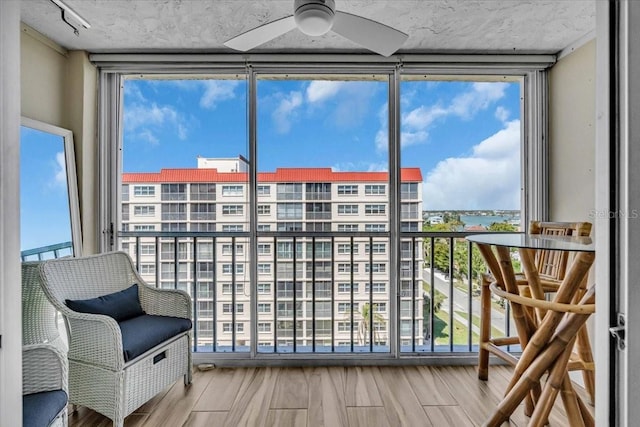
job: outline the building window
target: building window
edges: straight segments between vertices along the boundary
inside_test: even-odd
[[[270,274],[271,272],[271,264],[267,263],[260,263],[257,265],[258,273],[259,274]]]
[[[341,273],[349,273],[351,272],[351,268],[353,265],[353,272],[356,273],[358,272],[358,264],[342,263],[338,263],[338,272]]]
[[[302,200],[302,183],[284,183],[282,184],[277,184],[277,200]]]
[[[301,231],[303,230],[302,223],[300,222],[280,222],[278,223],[277,224],[277,231]]]
[[[350,332],[351,330],[351,323],[349,322],[338,322],[338,332]]]
[[[222,273],[225,274],[233,274],[233,264],[223,264],[222,267]],[[244,272],[244,264],[238,263],[236,264],[235,265],[235,273],[238,274],[243,274]]]
[[[168,203],[166,204],[162,204],[161,211],[162,209],[161,219],[164,221],[187,221],[186,208],[186,203]]]
[[[161,200],[165,201],[180,200],[186,200],[186,184],[161,184]]]
[[[372,185],[365,185],[365,194],[368,195],[384,195],[386,192],[385,185],[375,184],[376,185],[370,184]]]
[[[156,249],[156,248],[155,244],[146,244],[142,243],[144,244],[140,244],[140,254],[143,255],[155,255]]]
[[[139,268],[139,272],[140,274],[149,275],[155,274],[156,268],[155,269],[155,264],[143,263],[145,264],[140,264]]]
[[[222,214],[225,215],[243,215],[243,206],[241,205],[223,205],[222,208]]]
[[[190,200],[194,201],[203,200],[216,200],[216,183],[190,183]]]
[[[338,231],[343,232],[357,232],[358,230],[358,225],[356,224],[338,224]]]
[[[357,283],[349,284],[351,283],[339,283],[338,286],[338,293],[351,293],[351,289],[353,288],[353,293],[358,293],[359,291],[359,284]]]
[[[225,232],[242,232],[243,230],[243,225],[233,224],[230,224],[226,225],[222,225],[222,231]]]
[[[313,243],[310,242],[306,244],[306,251],[307,257],[313,257],[316,259],[325,259],[331,257],[332,250],[332,246],[331,242],[318,242],[318,240],[315,244],[315,254],[314,252]]]
[[[271,231],[271,225],[269,224],[258,224],[257,227],[257,231],[260,232],[267,232]]]
[[[213,203],[192,203],[190,207],[191,209],[190,219],[193,221],[214,221],[216,218],[216,205]]]
[[[359,310],[359,303],[355,302],[352,304],[348,302],[341,302],[339,303],[338,304],[338,313],[348,313],[352,312],[357,313]]]
[[[134,216],[154,216],[155,214],[155,206],[151,205],[137,205],[139,206],[134,206]]]
[[[356,185],[338,185],[337,188],[337,194],[340,195],[357,195],[358,193],[358,186]]]
[[[382,303],[373,303],[373,312],[378,313],[384,313],[388,310],[387,309],[386,303],[384,303],[380,302]]]
[[[365,254],[369,254],[372,250],[373,254],[385,254],[386,252],[386,243],[373,243],[371,246],[369,243],[365,244]]]
[[[225,314],[231,314],[233,311],[233,304],[229,303],[224,303],[222,312]],[[238,314],[244,313],[244,304],[240,303],[238,303],[237,305],[236,303],[236,308],[235,313]]]
[[[418,183],[401,183],[401,200],[413,200],[418,199]]]
[[[270,294],[271,292],[271,284],[269,283],[258,283],[257,288],[257,293],[260,294]]]
[[[133,226],[133,230],[136,231],[155,231],[155,225],[143,224],[136,224]]]
[[[243,196],[243,186],[241,185],[223,185],[222,188],[222,196]]]
[[[358,247],[359,245],[354,243],[353,246],[349,243],[345,244],[340,243],[342,244],[338,244],[337,249],[337,253],[343,255],[348,255],[352,253],[354,254],[358,254]]]
[[[287,219],[291,220],[302,219],[302,203],[278,203],[277,208],[277,219],[281,220],[282,219],[287,220]]]
[[[358,205],[354,204],[350,204],[346,205],[338,205],[338,214],[343,215],[357,215],[358,213]]]
[[[384,263],[373,263],[371,268],[370,265],[369,263],[365,264],[365,272],[369,274],[370,270],[374,273],[385,273],[386,271],[386,264]]]
[[[257,309],[258,313],[271,313],[271,304],[269,303],[258,303]]]
[[[258,185],[257,188],[257,195],[260,196],[265,196],[270,195],[270,186],[268,185]]]
[[[374,282],[372,286],[373,288],[373,293],[386,293],[386,283],[382,282]],[[365,293],[369,293],[370,284],[366,282],[365,289]]]
[[[134,186],[134,196],[155,196],[155,187],[153,186]]]
[[[228,283],[223,283],[222,286],[222,294],[229,295],[233,294],[232,293],[233,288],[232,284]],[[244,294],[244,284],[240,283],[236,283],[236,295],[240,295]]]
[[[271,245],[269,244],[264,244],[260,243],[259,245],[258,243],[258,255],[270,255],[271,253]]]
[[[370,232],[384,232],[386,228],[386,225],[384,224],[365,224],[365,231]]]
[[[173,223],[162,223],[161,227],[162,231],[173,232],[182,232],[187,231],[187,223],[185,222],[181,223],[177,223],[171,222]]]
[[[221,250],[223,255],[232,255],[233,245],[231,244],[223,244],[222,246],[222,250]],[[236,244],[235,247],[235,254],[238,255],[243,255],[244,253],[244,245],[242,244]]]
[[[386,213],[386,205],[382,204],[368,204],[366,205],[365,206],[365,215],[385,215]]]
[[[257,326],[258,332],[261,333],[266,333],[271,332],[271,323],[265,322],[259,322]]]
[[[271,213],[271,206],[269,205],[258,205],[257,210],[258,215],[270,215]]]

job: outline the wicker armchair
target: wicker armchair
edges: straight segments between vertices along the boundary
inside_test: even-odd
[[[63,315],[69,338],[69,403],[88,407],[112,419],[116,427],[122,427],[125,417],[182,376],[186,385],[191,383],[192,362],[191,357],[191,299],[187,293],[179,290],[157,289],[146,284],[136,271],[130,258],[125,252],[113,252],[77,258],[67,258],[44,261],[40,267],[44,294]],[[143,311],[141,315],[128,319],[117,319],[109,315],[75,311],[70,309],[67,304],[80,301],[94,301],[129,291],[137,284],[137,300]],[[133,352],[130,346],[149,339],[150,335],[163,340],[149,348],[138,348]],[[172,329],[166,327],[172,323],[188,324],[188,328]]]
[[[67,422],[68,380],[67,382],[68,367],[65,353],[59,348],[50,344],[32,344],[23,346],[23,425],[27,427],[44,426],[67,427]]]

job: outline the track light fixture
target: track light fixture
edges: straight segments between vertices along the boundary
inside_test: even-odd
[[[63,21],[73,29],[75,35],[79,37],[79,32],[77,28],[67,20],[67,14],[74,20],[81,24],[85,28],[90,28],[91,26],[87,20],[82,17],[69,6],[61,0],[49,0],[53,3],[60,9],[61,13],[61,17]]]

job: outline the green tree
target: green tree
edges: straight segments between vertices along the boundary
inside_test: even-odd
[[[497,231],[508,232],[513,232],[518,231],[517,227],[516,226],[505,221],[503,222],[495,222],[489,225],[488,230],[490,231],[494,231],[499,232]]]
[[[369,303],[365,303],[359,312],[354,313],[354,321],[357,325],[356,333],[357,345],[365,345],[369,344],[368,339],[370,335],[371,310]],[[385,322],[384,318],[379,313],[373,313],[373,322]],[[380,337],[377,331],[374,330],[373,337],[375,341],[380,341]],[[351,312],[349,311],[345,316],[345,320],[351,320]],[[378,304],[374,303],[375,307]]]

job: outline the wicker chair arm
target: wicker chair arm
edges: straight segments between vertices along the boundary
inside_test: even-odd
[[[68,364],[65,353],[61,349],[49,344],[31,344],[23,346],[23,359],[22,363],[23,369],[23,394],[28,394],[46,391],[59,390],[68,391]]]
[[[192,315],[192,309],[191,298],[186,292],[179,290],[155,288],[142,283],[139,287],[139,295],[142,307],[147,314],[177,317],[187,319],[191,319]]]
[[[79,361],[113,370],[122,370],[125,364],[124,360],[121,330],[117,322],[109,316],[76,312],[68,309],[62,312],[66,319],[69,336],[69,350],[68,355],[69,359]]]

